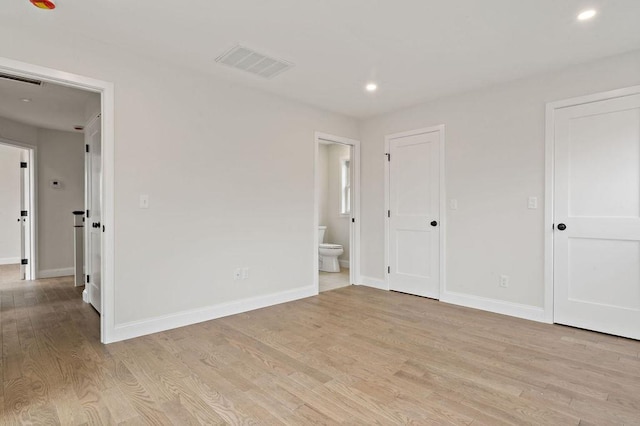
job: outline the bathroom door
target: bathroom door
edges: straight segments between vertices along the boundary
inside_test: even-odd
[[[442,128],[437,128],[389,136],[387,140],[388,146],[388,234],[387,238],[388,256],[388,281],[390,289],[398,291],[437,299],[440,295],[440,241],[441,235],[440,212],[440,157]]]
[[[31,272],[33,270],[32,265],[33,260],[31,254],[31,216],[33,213],[30,205],[31,195],[31,182],[30,177],[32,164],[30,164],[30,156],[28,150],[22,150],[20,158],[20,216],[18,220],[20,225],[21,245],[21,267],[20,276],[22,280],[33,280]]]
[[[87,183],[87,202],[89,213],[85,223],[85,231],[87,235],[87,267],[88,281],[87,286],[89,303],[100,313],[101,309],[101,294],[102,238],[103,226],[101,222],[101,200],[102,190],[101,185],[102,167],[101,144],[101,116],[99,115],[87,127],[85,134],[86,144],[88,148],[87,157]]]

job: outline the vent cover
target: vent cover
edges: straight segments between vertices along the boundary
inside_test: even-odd
[[[238,45],[216,59],[216,62],[260,76],[269,79],[281,73],[294,66],[294,64],[283,60],[274,58],[240,45]]]
[[[0,79],[12,80],[13,81],[20,82],[37,86],[42,86],[43,82],[42,81],[24,77],[22,77],[14,75],[2,73],[0,73]]]

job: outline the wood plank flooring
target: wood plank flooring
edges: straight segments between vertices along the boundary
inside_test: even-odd
[[[0,284],[1,365],[0,424],[266,424],[538,424],[564,425],[581,424],[640,424],[640,342],[564,327],[541,324],[454,306],[408,295],[354,286],[327,292],[315,297],[106,346],[99,344],[99,319],[94,310],[81,301],[81,288],[74,288],[71,278]]]

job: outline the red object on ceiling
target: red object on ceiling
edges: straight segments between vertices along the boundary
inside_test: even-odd
[[[51,10],[56,8],[55,4],[50,0],[30,0],[31,3],[35,6],[41,9],[46,9]]]

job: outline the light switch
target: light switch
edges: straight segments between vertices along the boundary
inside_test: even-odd
[[[149,195],[147,194],[141,194],[139,200],[139,208],[144,209],[148,209],[149,207]]]
[[[528,199],[528,208],[531,209],[537,209],[538,207],[538,202],[537,197],[531,196]]]
[[[449,202],[449,206],[450,210],[457,210],[458,208],[458,204],[457,199],[450,199]]]

